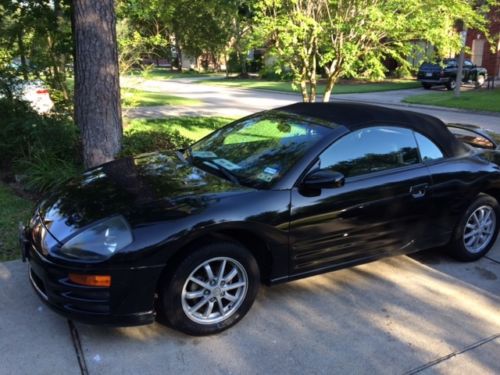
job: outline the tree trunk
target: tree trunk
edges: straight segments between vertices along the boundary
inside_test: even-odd
[[[21,68],[24,80],[27,81],[29,80],[27,63],[26,60],[26,55],[25,48],[23,40],[23,33],[22,29],[21,29],[18,34],[18,46],[20,55],[21,63]]]
[[[120,150],[122,138],[122,124],[120,98],[119,71],[116,35],[116,19],[113,0],[73,0],[74,18],[75,60],[75,120],[81,131],[83,150],[84,164],[88,168],[104,163],[113,159]]]
[[[305,78],[302,78],[300,82],[301,93],[303,97],[303,102],[307,103],[310,102],[310,99],[307,86],[307,82]]]
[[[178,72],[182,72],[183,68],[183,60],[182,51],[181,49],[178,41],[176,37],[175,42],[175,46],[177,54],[177,64]]]
[[[328,73],[327,85],[326,83],[325,91],[323,97],[323,102],[329,102],[332,90],[338,79],[338,75],[334,74],[333,75],[329,74]]]
[[[460,94],[463,76],[463,71],[464,57],[466,44],[467,32],[467,27],[464,26],[464,30],[460,33],[462,33],[461,37],[462,39],[462,45],[458,61],[458,64],[456,76],[456,85],[454,89],[454,96],[459,98]]]

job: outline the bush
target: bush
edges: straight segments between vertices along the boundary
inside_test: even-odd
[[[73,161],[69,161],[55,158],[51,155],[38,154],[31,159],[22,159],[16,163],[16,169],[22,171],[22,181],[27,190],[35,192],[45,192],[64,185],[68,180],[83,172],[82,164],[78,164]]]
[[[189,145],[191,142],[188,138],[181,136],[178,131],[152,130],[138,130],[132,129],[125,132],[123,140],[123,146],[121,156],[131,156],[144,153],[162,150],[173,150],[183,148]]]
[[[28,103],[17,100],[4,99],[0,99],[0,142],[0,168],[11,174],[19,174],[26,187],[35,192],[45,191],[64,182],[81,169],[80,147],[79,143],[78,130],[71,120],[66,117],[58,116],[44,116],[33,111]]]
[[[289,69],[276,66],[266,66],[260,70],[259,75],[261,79],[279,81],[291,81],[293,78],[293,74]]]

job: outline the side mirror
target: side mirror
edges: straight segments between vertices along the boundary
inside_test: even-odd
[[[345,177],[342,173],[325,169],[319,169],[321,170],[316,170],[308,174],[305,178],[302,184],[304,187],[317,189],[326,188],[335,188],[342,187],[345,183]]]

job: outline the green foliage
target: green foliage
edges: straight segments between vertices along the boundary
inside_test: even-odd
[[[170,117],[159,119],[135,119],[130,121],[126,126],[124,134],[124,153],[128,155],[144,152],[149,152],[161,149],[173,149],[182,147],[199,139],[230,122],[230,119],[217,117],[186,117]]]
[[[7,78],[12,75],[12,71],[8,72],[5,68],[14,69],[16,77],[21,77],[25,80],[42,79],[51,89],[51,95],[57,108],[71,112],[71,104],[72,94],[66,85],[66,81],[72,62],[72,45],[70,15],[70,6],[68,0],[42,0],[38,1],[18,0],[0,0],[0,79],[5,83]]]
[[[26,222],[29,218],[32,212],[33,204],[30,200],[20,197],[4,184],[0,183],[0,262],[16,259],[20,256],[18,237],[18,226],[19,222]]]
[[[458,51],[460,47],[460,36],[455,30],[455,22],[460,19],[470,28],[474,28],[486,33],[485,27],[486,21],[485,14],[494,0],[483,2],[480,6],[465,0],[347,0],[260,0],[258,4],[255,22],[256,37],[260,40],[262,45],[272,45],[272,52],[278,61],[278,66],[288,66],[294,74],[294,82],[301,90],[305,101],[314,101],[316,94],[316,73],[318,66],[323,68],[328,79],[324,94],[324,101],[328,101],[333,87],[341,77],[359,77],[381,79],[387,74],[383,62],[388,56],[394,59],[403,67],[402,72],[410,70],[410,60],[418,63],[418,56],[425,57],[430,52],[424,49],[426,45],[433,44],[435,54],[442,56]]]
[[[123,141],[123,148],[120,156],[125,156],[134,155],[161,150],[172,150],[185,147],[190,143],[189,139],[182,137],[178,131],[152,130],[145,130],[131,129],[125,133]]]
[[[50,154],[38,152],[30,159],[20,159],[16,164],[16,170],[21,171],[23,184],[26,189],[33,192],[43,192],[50,191],[65,184],[70,179],[76,176],[83,171],[82,165],[75,163],[75,160],[68,160],[60,159]]]
[[[16,100],[10,101],[6,99],[0,99],[0,112],[2,116],[0,120],[0,153],[2,157],[0,161],[0,168],[17,174],[23,179],[23,183],[32,191],[44,191],[65,181],[68,177],[77,173],[81,165],[80,152],[77,129],[68,118],[54,116],[50,117],[40,115],[31,109],[28,103]]]

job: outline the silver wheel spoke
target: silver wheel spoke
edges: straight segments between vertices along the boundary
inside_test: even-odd
[[[221,297],[217,298],[218,307],[221,315],[224,316],[225,314],[224,308]]]
[[[220,268],[218,278],[219,280],[223,280],[223,278],[224,274],[227,261],[225,260],[223,260],[223,261]]]
[[[200,308],[208,302],[208,299],[204,298],[195,305],[194,306],[190,308],[190,312],[193,313],[197,312]]]
[[[473,237],[469,239],[466,243],[466,246],[472,246],[473,244],[473,242],[474,244],[476,240],[476,236],[473,236]]]
[[[477,226],[479,224],[479,220],[477,215],[477,211],[473,213],[472,218]]]
[[[188,292],[185,294],[185,298],[189,299],[193,299],[203,297],[205,291],[201,290],[200,291]]]
[[[238,283],[227,285],[224,288],[225,291],[230,290],[242,287],[246,285],[246,283],[244,282],[240,282]]]
[[[229,295],[231,294],[226,293],[223,297],[223,298],[228,300],[232,302],[236,301],[237,300],[237,296]]]
[[[465,239],[475,235],[477,233],[474,231],[472,231],[464,235],[464,237]]]
[[[204,266],[204,268],[207,274],[209,280],[215,279],[214,278],[215,276],[214,275],[211,267],[210,264],[208,264]]]
[[[225,277],[224,281],[227,283],[228,283],[237,275],[238,271],[236,268],[233,268],[229,274]]]
[[[210,287],[208,284],[194,277],[191,277],[187,280],[190,281],[191,281],[202,287],[206,289],[209,289]]]
[[[214,305],[215,303],[210,301],[208,306],[203,315],[206,318],[208,318],[212,312],[214,307]]]

